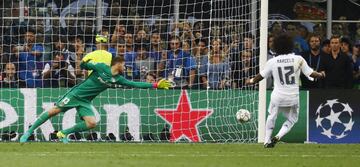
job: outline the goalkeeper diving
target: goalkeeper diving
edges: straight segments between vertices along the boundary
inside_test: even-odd
[[[96,127],[96,122],[95,115],[92,109],[91,101],[98,95],[106,89],[115,85],[122,85],[131,87],[142,88],[152,88],[167,89],[172,85],[166,80],[161,80],[157,83],[134,82],[126,79],[122,76],[124,70],[125,62],[124,58],[120,57],[114,57],[111,62],[111,67],[103,63],[95,63],[91,61],[91,59],[81,62],[80,68],[93,71],[89,77],[86,80],[70,89],[61,99],[56,102],[55,106],[48,111],[41,114],[31,127],[26,131],[20,139],[20,143],[25,143],[34,131],[37,128],[50,118],[62,112],[66,112],[68,110],[75,107],[82,121],[70,128],[59,131],[56,135],[62,142],[67,143],[68,141],[67,135],[72,133],[85,131]]]

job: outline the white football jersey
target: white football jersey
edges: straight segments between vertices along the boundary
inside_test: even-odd
[[[264,69],[260,73],[261,77],[267,78],[272,75],[274,82],[274,89],[271,96],[272,102],[277,103],[282,106],[287,106],[292,105],[298,102],[299,89],[300,73],[301,72],[308,77],[313,71],[313,69],[309,67],[306,61],[300,56],[291,53],[286,55],[280,55],[269,60],[266,64]]]

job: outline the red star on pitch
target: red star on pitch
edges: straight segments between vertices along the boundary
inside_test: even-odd
[[[209,109],[192,109],[186,90],[182,90],[179,100],[178,105],[176,109],[156,109],[155,112],[166,121],[171,124],[170,135],[170,141],[176,141],[184,137],[185,137],[191,141],[196,142],[200,142],[199,133],[197,127],[197,125],[203,121],[204,119],[212,114],[213,110]]]

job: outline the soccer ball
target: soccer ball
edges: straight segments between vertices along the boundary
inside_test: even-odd
[[[242,123],[247,122],[251,119],[251,114],[248,110],[244,109],[239,109],[241,110],[237,111],[236,115],[236,119],[240,122]]]

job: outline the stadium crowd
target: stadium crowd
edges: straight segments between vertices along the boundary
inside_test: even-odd
[[[232,27],[237,27],[233,22],[219,22],[211,25],[205,22],[183,22],[171,25],[167,23],[159,21],[150,26],[146,22],[124,21],[104,21],[101,32],[96,33],[94,29],[94,21],[86,21],[79,23],[69,19],[64,27],[60,26],[44,27],[44,22],[38,21],[21,24],[14,23],[3,31],[0,51],[1,65],[0,83],[2,88],[71,87],[85,79],[88,73],[80,68],[80,61],[86,54],[98,49],[98,45],[95,41],[96,34],[100,34],[108,38],[100,43],[106,44],[106,49],[113,57],[120,56],[126,59],[126,71],[123,75],[128,79],[140,81],[155,82],[162,78],[172,80],[176,88],[211,89],[227,89],[234,88],[245,89],[250,87],[244,84],[246,79],[258,73],[259,67],[259,55],[259,48],[255,47],[258,40],[248,31],[232,31]],[[268,41],[268,59],[277,55],[272,50],[272,41],[275,35],[285,31],[293,36],[296,48],[293,52],[302,56],[314,70],[326,72],[327,76],[324,80],[316,80],[312,81],[302,76],[302,88],[306,89],[319,88],[360,88],[360,52],[360,22],[356,26],[355,31],[348,30],[348,25],[339,23],[333,24],[333,30],[331,39],[325,39],[325,28],[321,23],[313,26],[314,32],[309,32],[306,26],[300,24],[275,22],[270,25]],[[267,87],[272,87],[270,78]]]

